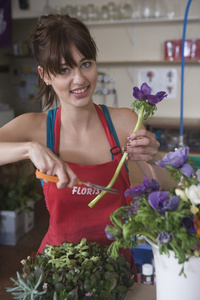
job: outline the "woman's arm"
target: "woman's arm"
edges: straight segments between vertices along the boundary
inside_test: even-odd
[[[0,165],[11,163],[26,159],[30,159],[37,169],[49,175],[56,175],[59,177],[59,181],[57,184],[57,188],[69,187],[73,187],[76,182],[76,176],[66,163],[59,158],[49,149],[45,146],[46,142],[46,114],[41,113],[37,114],[25,114],[18,117],[7,124],[0,129]]]

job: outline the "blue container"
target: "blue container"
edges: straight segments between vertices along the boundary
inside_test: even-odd
[[[195,166],[199,169],[200,169],[200,156],[189,156],[189,157],[193,162]]]
[[[143,244],[131,249],[135,263],[136,264],[142,265],[146,263],[152,264],[153,253],[152,252],[152,247],[148,244]]]

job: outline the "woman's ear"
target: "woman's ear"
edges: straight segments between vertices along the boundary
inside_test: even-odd
[[[41,78],[42,80],[44,76],[43,68],[40,66],[38,66],[38,72]]]
[[[46,84],[47,85],[49,85],[49,76],[46,75],[48,74],[46,74],[41,66],[38,66],[38,72],[41,78]]]

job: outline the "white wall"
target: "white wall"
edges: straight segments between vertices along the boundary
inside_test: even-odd
[[[107,64],[99,64],[99,70],[115,77],[116,81],[115,88],[116,86],[119,102],[119,106],[123,106],[130,107],[133,100],[132,91],[133,86],[138,85],[137,75],[140,67],[154,67],[154,64],[136,64],[132,63],[126,64],[109,64],[109,62],[116,61],[116,62],[137,61],[162,60],[164,56],[164,41],[168,39],[182,39],[183,22],[173,22],[169,23],[165,22],[163,23],[146,23],[130,25],[111,25],[105,26],[91,25],[89,27],[99,49],[98,58],[100,62],[107,62]],[[185,68],[184,107],[184,116],[190,118],[199,118],[199,91],[198,87],[200,83],[200,71],[199,64],[193,65],[187,63]],[[180,83],[181,69],[180,64],[161,65],[155,67],[176,67],[178,72],[177,95],[176,99],[161,102],[155,115],[159,117],[179,117],[180,113]],[[12,0],[12,8],[13,18],[37,17],[41,14],[45,1],[39,0],[29,0],[30,5],[30,9],[25,11],[19,10],[18,5],[18,1]],[[186,38],[200,38],[200,21],[188,22]],[[188,0],[162,0],[174,5],[177,15],[183,17],[186,5]],[[54,8],[68,4],[76,5],[83,3],[81,0],[49,0],[50,5]],[[200,16],[200,0],[193,0],[190,7],[189,16]],[[93,3],[100,7],[101,5],[109,2],[108,0],[88,1],[84,1],[84,5],[89,3]],[[110,105],[110,97],[106,97],[106,104]],[[94,101],[101,101],[101,97],[96,96]],[[127,1],[113,1],[116,3],[129,2]],[[135,0],[130,0],[132,4]]]
[[[114,66],[111,64],[103,67],[100,65],[99,69],[110,75],[116,76],[116,84],[119,102],[120,106],[130,107],[133,100],[132,95],[132,87],[138,84],[138,70],[142,67],[154,68],[155,66],[158,68],[168,67],[176,68],[178,72],[177,87],[177,97],[160,103],[156,112],[156,116],[161,117],[179,117],[180,115],[181,63],[173,65],[159,64],[161,65],[148,64],[142,63],[142,61],[163,60],[164,56],[164,41],[168,39],[181,39],[182,35],[182,23],[175,23],[146,24],[135,24],[133,27],[126,25],[109,26],[109,30],[105,26],[104,28],[95,26],[91,29],[99,48],[99,61],[127,61],[125,60],[141,61],[141,65],[128,64],[119,64]],[[199,105],[199,100],[198,87],[200,83],[200,66],[197,62],[196,65],[185,63],[185,70],[184,103],[184,117],[189,118],[199,118],[199,112],[197,108]],[[200,38],[199,34],[200,30],[200,23],[199,22],[188,22],[187,31],[187,38]],[[134,39],[131,35],[134,30]]]

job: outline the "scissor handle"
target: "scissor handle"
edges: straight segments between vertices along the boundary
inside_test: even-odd
[[[36,169],[35,174],[38,178],[46,180],[50,182],[52,182],[56,183],[60,180],[59,179],[57,175],[51,176],[53,175],[48,175],[39,171],[40,170]],[[82,185],[82,181],[78,179],[77,178],[77,183],[75,184]]]
[[[77,181],[76,184],[78,185],[82,185],[84,183],[79,179],[77,177]]]
[[[41,172],[37,169],[36,168],[35,174],[38,178],[46,180],[50,182],[52,182],[57,183],[59,180],[58,176],[56,175],[53,176],[45,174]]]

